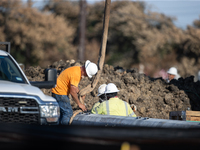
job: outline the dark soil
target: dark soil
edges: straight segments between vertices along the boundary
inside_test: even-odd
[[[114,83],[120,91],[118,95],[121,99],[137,106],[136,116],[155,118],[168,119],[170,111],[184,111],[188,109],[193,110],[200,110],[200,81],[194,82],[194,77],[192,76],[185,78],[179,78],[179,80],[172,80],[169,84],[161,78],[151,78],[143,74],[139,74],[136,69],[130,70],[125,70],[121,67],[115,67],[105,64],[103,70],[101,77],[96,87],[92,92],[87,94],[85,102],[88,110],[91,110],[93,104],[98,101],[97,92],[98,87],[102,84]],[[30,81],[44,81],[44,69],[38,66],[39,67],[31,67],[25,70],[26,75]],[[73,60],[65,62],[61,60],[56,62],[47,68],[56,68],[59,76],[61,71],[69,67],[74,66],[79,66],[83,65],[83,62],[76,62]],[[92,82],[87,77],[81,80],[79,86],[80,90]],[[76,104],[71,98],[71,105],[74,110],[78,109]],[[43,92],[48,95],[52,95],[50,89],[42,89]]]

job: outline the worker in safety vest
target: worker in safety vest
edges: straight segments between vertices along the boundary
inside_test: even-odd
[[[102,84],[98,89],[98,93],[99,101],[93,105],[93,107],[91,111],[93,113],[97,112],[96,113],[98,112],[96,110],[97,106],[98,106],[104,101],[106,100],[106,97],[104,93],[105,92],[106,84]]]
[[[128,103],[122,100],[117,97],[117,94],[119,91],[114,83],[110,83],[106,86],[105,93],[107,100],[103,102],[96,108],[96,112],[94,113],[105,115],[110,115],[125,116],[136,117],[135,113],[133,111]]]
[[[72,117],[73,113],[73,111],[70,103],[69,94],[71,94],[72,98],[83,111],[87,111],[85,105],[80,102],[78,96],[79,90],[78,85],[81,79],[88,76],[90,78],[97,73],[98,69],[97,65],[87,60],[83,66],[74,66],[66,69],[58,76],[57,81],[56,87],[51,89],[52,93],[52,95],[57,101],[60,107],[60,124],[64,125],[68,125],[71,117]],[[85,98],[85,96],[83,96],[83,101]]]

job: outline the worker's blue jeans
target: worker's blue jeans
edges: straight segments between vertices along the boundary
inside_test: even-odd
[[[59,120],[60,124],[65,125],[69,125],[70,118],[72,117],[73,113],[72,107],[71,106],[69,97],[66,95],[59,95],[52,93],[52,95],[57,101],[59,105],[60,109],[60,118]]]

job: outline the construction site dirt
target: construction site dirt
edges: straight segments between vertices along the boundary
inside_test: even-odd
[[[194,82],[194,77],[190,76],[185,78],[180,78],[177,80],[173,80],[168,84],[164,79],[160,78],[153,78],[149,77],[144,74],[140,74],[137,69],[126,70],[119,66],[115,67],[107,64],[105,64],[101,76],[97,85],[94,90],[86,95],[85,102],[87,109],[91,110],[94,103],[98,102],[97,92],[100,85],[106,83],[104,84],[112,83],[116,84],[119,90],[118,97],[123,100],[128,102],[129,104],[133,104],[137,106],[137,111],[135,112],[137,116],[153,118],[165,119],[169,119],[169,112],[172,111],[197,110],[196,111],[200,110],[200,90],[198,90],[200,87],[200,81]],[[39,66],[35,67],[30,67],[25,70],[25,73],[29,80],[30,81],[44,81],[44,69]],[[46,68],[56,68],[58,75],[65,69],[72,66],[81,66],[85,63],[72,60],[66,60],[68,61],[59,60]],[[93,82],[87,78],[83,78],[78,86],[80,90]],[[70,97],[73,110],[79,109],[76,103]],[[48,95],[51,95],[51,89],[42,89],[43,92]]]

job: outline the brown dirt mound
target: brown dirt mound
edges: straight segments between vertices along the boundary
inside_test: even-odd
[[[115,67],[105,64],[103,70],[101,77],[96,87],[91,93],[87,94],[85,102],[88,110],[91,110],[93,104],[98,101],[97,92],[98,87],[102,84],[114,83],[120,91],[118,94],[119,98],[137,106],[137,116],[154,118],[169,119],[169,111],[181,111],[189,109],[194,110],[200,110],[200,90],[198,90],[200,87],[200,81],[194,82],[194,77],[192,76],[185,78],[179,78],[179,80],[173,80],[170,84],[165,82],[162,78],[151,78],[143,74],[139,74],[136,69],[130,70],[125,70],[121,67]],[[38,66],[39,67],[31,67],[25,70],[25,73],[30,81],[44,81],[44,69]],[[69,60],[65,62],[61,60],[56,62],[47,68],[57,68],[58,74],[65,69],[72,66],[79,66],[83,65],[83,62],[76,62],[73,60]],[[82,89],[92,82],[87,78],[85,78],[80,81],[79,88]],[[71,99],[71,103],[73,110],[79,109],[75,102]],[[43,92],[48,95],[52,95],[50,89],[42,89]]]

